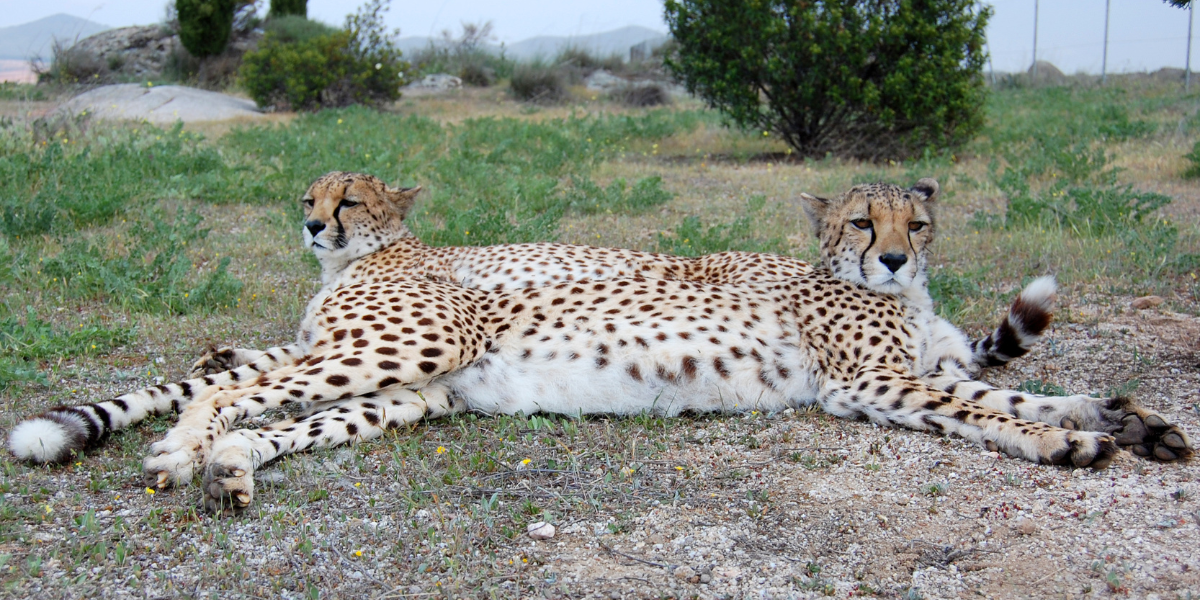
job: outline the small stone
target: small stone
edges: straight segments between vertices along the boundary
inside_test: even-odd
[[[527,526],[527,533],[529,537],[535,540],[547,540],[553,538],[556,533],[556,528],[551,524],[541,521],[532,523]]]
[[[674,577],[683,581],[687,581],[696,576],[695,570],[688,566],[681,566],[676,568],[673,572]]]
[[[1036,532],[1037,529],[1035,524],[1030,520],[1026,518],[1019,518],[1013,525],[1014,530],[1020,534],[1028,536]]]
[[[707,584],[711,582],[713,577],[709,574],[705,573],[700,576],[700,580],[699,580],[701,584]]]
[[[1131,307],[1134,309],[1139,310],[1156,307],[1164,303],[1165,301],[1162,297],[1155,295],[1150,295],[1137,298],[1131,302]]]

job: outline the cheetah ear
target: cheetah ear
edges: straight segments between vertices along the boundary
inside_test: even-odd
[[[940,189],[938,182],[932,178],[921,178],[910,190],[916,192],[925,196],[926,201],[933,202]]]
[[[818,197],[801,192],[800,197],[804,204],[805,212],[819,237],[820,228],[825,219],[830,203],[828,199]]]
[[[385,188],[385,193],[388,200],[396,206],[401,215],[406,215],[411,208],[417,195],[423,189],[420,185],[415,187],[395,189],[389,188]]]

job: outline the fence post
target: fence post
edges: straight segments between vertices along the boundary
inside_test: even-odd
[[[1190,64],[1192,37],[1193,13],[1194,1],[1188,6],[1189,16],[1188,38],[1187,49],[1187,56],[1185,60],[1185,93],[1190,93]]]
[[[1105,85],[1107,80],[1107,54],[1108,44],[1109,24],[1110,4],[1111,0],[1106,0],[1105,26],[1104,29],[1104,40],[1102,64],[1102,85]]]
[[[1038,73],[1037,56],[1038,21],[1039,7],[1039,0],[1035,0],[1035,15],[1034,24],[1033,47],[1033,63],[1031,71],[1033,80],[1036,81]]]

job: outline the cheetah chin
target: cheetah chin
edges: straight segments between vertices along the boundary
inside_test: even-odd
[[[734,252],[692,259],[629,251],[549,244],[433,249],[417,241],[403,223],[419,188],[393,190],[372,177],[333,172],[314,183],[304,197],[306,231],[319,245],[323,287],[309,303],[295,344],[265,351],[221,349],[200,359],[195,379],[127,394],[109,401],[51,411],[19,426],[9,438],[14,454],[32,461],[62,460],[62,445],[95,443],[105,434],[158,412],[182,411],[177,425],[153,447],[143,466],[151,483],[164,488],[203,473],[205,504],[212,511],[240,510],[253,502],[253,470],[287,453],[377,437],[386,430],[465,410],[498,413],[624,414],[764,410],[816,405],[833,414],[970,439],[983,447],[1035,462],[1104,468],[1121,446],[1151,459],[1174,460],[1191,456],[1191,445],[1184,431],[1127,398],[1049,397],[996,389],[971,377],[975,368],[1021,356],[1049,322],[1053,280],[1037,280],[1020,295],[995,333],[974,343],[934,312],[925,287],[928,250],[934,238],[935,181],[925,178],[909,189],[883,184],[855,187],[834,199],[801,196],[822,244],[820,267],[785,257]],[[257,429],[229,429],[236,423],[290,403],[305,407],[301,415]],[[895,294],[872,288],[885,271],[908,286]]]

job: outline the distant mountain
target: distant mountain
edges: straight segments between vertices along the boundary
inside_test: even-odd
[[[647,41],[653,47],[668,40],[668,36],[658,31],[638,26],[630,26],[607,32],[574,36],[539,36],[504,46],[506,56],[520,60],[530,60],[538,57],[552,58],[567,48],[583,49],[602,57],[617,54],[627,58],[631,46]],[[445,45],[444,39],[419,36],[399,38],[398,46],[408,57],[432,45],[439,47]],[[500,45],[486,44],[482,48],[497,55],[501,49]]]
[[[638,26],[628,26],[613,31],[579,36],[540,36],[517,42],[506,48],[506,54],[511,57],[524,60],[540,57],[549,58],[568,48],[582,49],[599,56],[620,55],[628,57],[630,47],[649,40],[651,47],[667,41],[668,36],[658,31]]]
[[[60,13],[28,23],[4,28],[0,28],[0,59],[11,59],[24,60],[39,56],[45,60],[50,60],[52,40],[57,39],[69,46],[77,39],[83,39],[96,33],[110,29],[110,27],[84,19]]]

